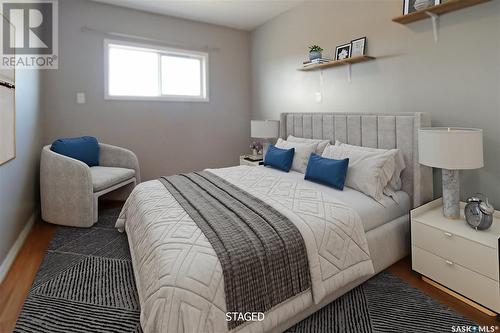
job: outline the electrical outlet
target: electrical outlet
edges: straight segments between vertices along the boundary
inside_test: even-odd
[[[78,92],[76,95],[76,103],[79,104],[85,104],[86,102],[86,98],[85,93],[81,92]]]

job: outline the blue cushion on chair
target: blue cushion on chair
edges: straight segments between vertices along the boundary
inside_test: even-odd
[[[287,149],[282,149],[278,148],[270,144],[264,159],[264,166],[270,166],[277,169],[287,172],[289,172],[292,165],[293,159],[295,152],[295,148]]]
[[[343,190],[348,168],[349,160],[348,158],[342,160],[338,160],[326,158],[320,156],[313,153],[310,156],[305,175],[305,179],[313,181],[342,190]]]
[[[99,145],[97,140],[95,137],[85,136],[84,137],[74,138],[65,138],[56,140],[52,143],[51,150],[59,154],[76,159],[85,163],[90,167],[97,166],[99,165]]]

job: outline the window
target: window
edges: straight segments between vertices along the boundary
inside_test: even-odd
[[[116,41],[105,40],[105,60],[106,66],[105,95],[107,99],[150,100],[185,101],[208,101],[207,74],[208,53],[157,47]]]

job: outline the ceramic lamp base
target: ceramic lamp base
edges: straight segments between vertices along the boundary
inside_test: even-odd
[[[269,140],[265,140],[263,143],[263,148],[262,153],[264,159],[265,157],[265,156],[269,147],[270,143]]]
[[[446,218],[453,219],[460,219],[460,209],[459,186],[459,170],[452,170],[442,169],[442,175],[443,197],[443,213]]]

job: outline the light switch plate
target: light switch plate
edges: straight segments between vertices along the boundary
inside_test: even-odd
[[[76,103],[79,104],[85,104],[86,102],[86,98],[85,93],[81,92],[80,92],[76,94]]]
[[[320,92],[316,92],[315,95],[316,101],[317,103],[321,103],[322,101],[322,93]]]

